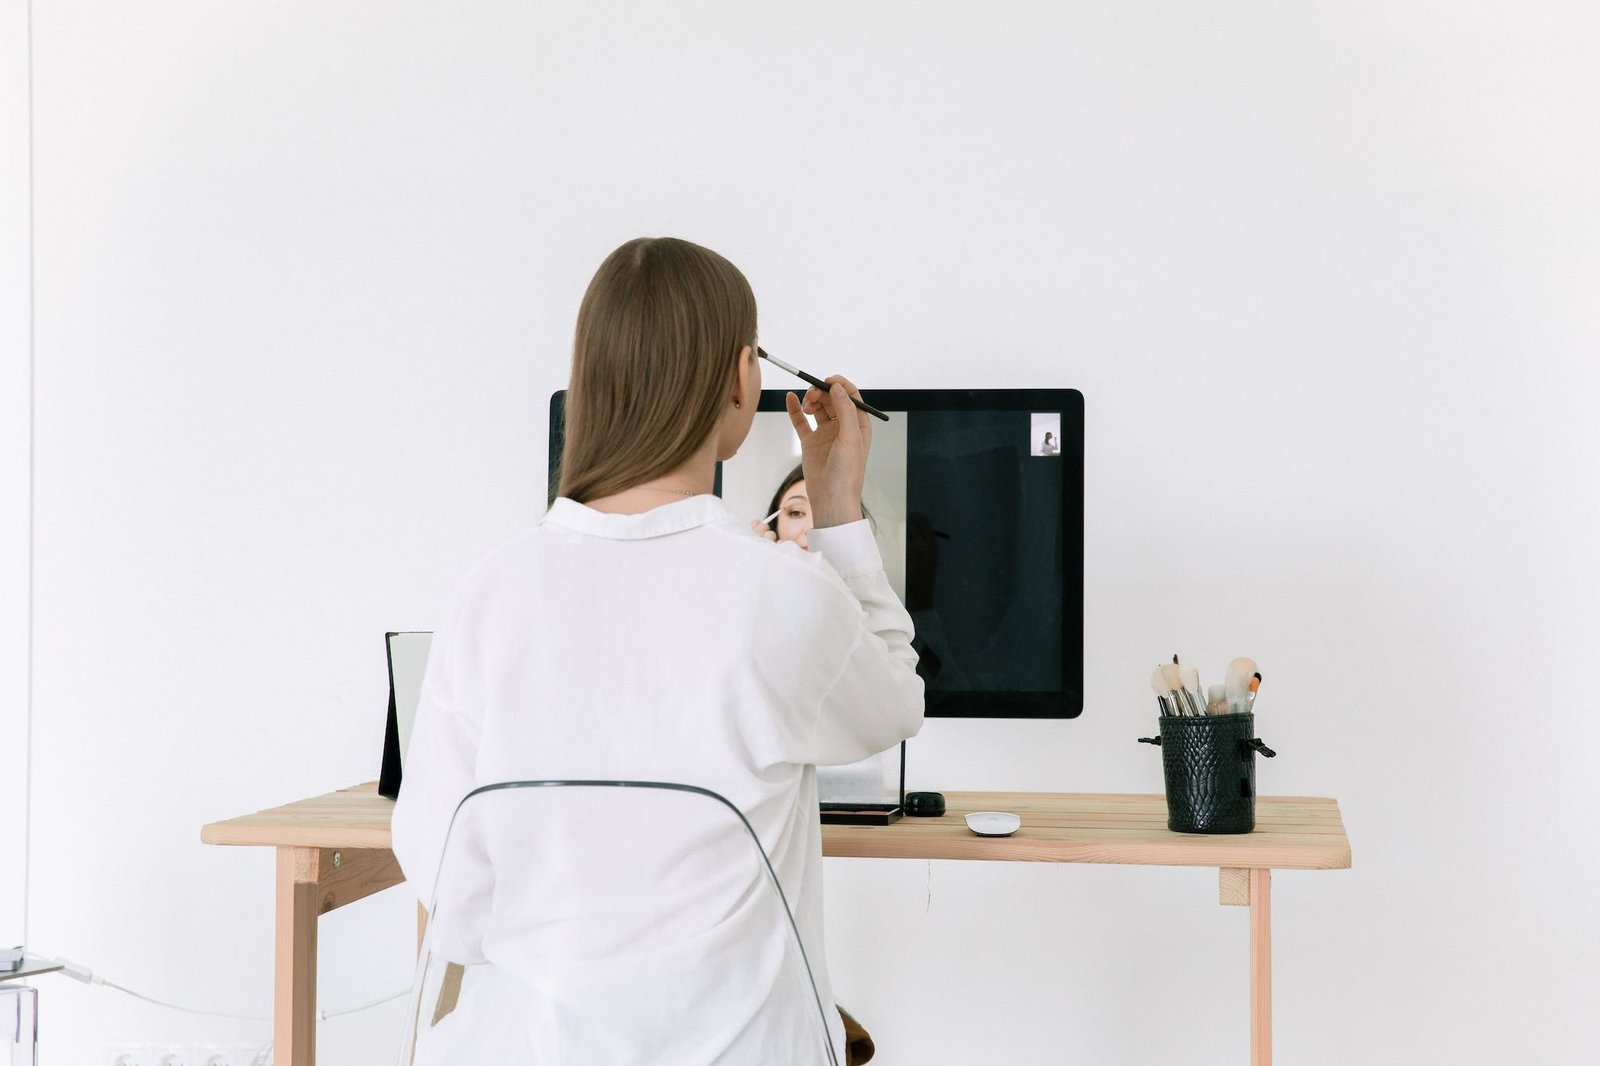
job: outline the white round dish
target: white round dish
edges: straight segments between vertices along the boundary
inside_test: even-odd
[[[1010,836],[1020,827],[1021,821],[1019,815],[1003,812],[971,812],[964,817],[969,830],[980,836]]]

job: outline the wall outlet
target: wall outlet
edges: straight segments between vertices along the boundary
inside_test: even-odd
[[[190,1066],[271,1066],[271,1053],[264,1044],[237,1044],[194,1044],[190,1060]]]
[[[244,1062],[238,1059],[232,1048],[226,1046],[213,1044],[201,1044],[194,1047],[193,1066],[247,1066]]]
[[[146,1044],[122,1044],[109,1046],[106,1050],[105,1066],[152,1066],[150,1054],[151,1046]]]
[[[234,1046],[238,1066],[273,1066],[273,1056],[271,1044],[243,1044]]]
[[[198,1044],[151,1043],[133,1044],[129,1043],[108,1046],[103,1066],[273,1066],[270,1048],[264,1043]]]

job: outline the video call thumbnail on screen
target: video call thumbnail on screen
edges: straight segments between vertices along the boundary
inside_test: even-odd
[[[902,390],[870,392],[868,399],[891,416],[889,422],[874,421],[863,499],[890,581],[911,615],[930,716],[1073,717],[1082,711],[1082,395],[1074,390]],[[800,461],[799,445],[779,390],[767,390],[740,454],[720,466],[717,491],[735,514],[747,520],[761,520],[774,509],[774,495]],[[552,480],[557,466],[561,393],[552,403]]]

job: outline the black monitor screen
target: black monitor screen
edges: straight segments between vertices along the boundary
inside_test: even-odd
[[[863,499],[890,581],[912,615],[929,716],[1070,718],[1082,710],[1083,397],[1077,390],[876,390],[865,399],[891,416],[888,422],[872,419],[873,440]],[[798,444],[779,389],[763,392],[751,432],[737,456],[720,466],[716,490],[738,515],[757,521],[779,510],[769,526],[786,539],[800,539],[807,522],[803,483],[774,497],[799,463]],[[554,395],[551,413],[551,485],[557,482],[564,393]]]

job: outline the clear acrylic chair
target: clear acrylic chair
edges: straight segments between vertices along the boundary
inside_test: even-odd
[[[476,789],[459,804],[446,837],[407,1012],[401,1066],[493,1062],[500,1066],[590,1065],[840,1064],[832,1033],[838,1026],[837,1009],[820,998],[789,903],[758,838],[741,812],[720,794],[690,785],[646,781],[542,780],[499,782]]]
[[[0,984],[0,1066],[35,1066],[37,1059],[37,993],[33,987],[9,982]]]

